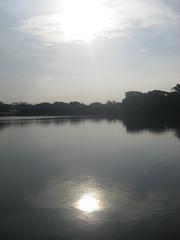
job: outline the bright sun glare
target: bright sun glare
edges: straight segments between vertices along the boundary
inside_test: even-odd
[[[78,201],[77,206],[78,209],[84,212],[90,213],[96,211],[100,208],[100,204],[99,200],[92,196],[87,194],[87,195],[82,196],[80,200]]]
[[[63,33],[66,40],[73,40],[89,42],[96,38],[98,35],[102,33],[105,27],[107,27],[110,17],[110,10],[104,6],[103,5],[102,0],[65,0],[62,9],[62,16],[61,20],[62,20],[61,24]]]

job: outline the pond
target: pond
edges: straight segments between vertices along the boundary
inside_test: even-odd
[[[144,240],[155,239],[180,239],[180,130],[176,128],[168,128],[140,129],[135,127],[131,128],[119,120],[71,118],[36,117],[14,117],[12,118],[0,118],[0,233],[1,239],[40,240],[76,240],[119,239],[123,240],[138,239]]]

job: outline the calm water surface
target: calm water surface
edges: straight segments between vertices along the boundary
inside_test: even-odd
[[[178,129],[171,130],[135,131],[131,131],[118,120],[73,119],[33,118],[0,118],[0,125],[0,239],[7,240],[11,239],[28,240],[88,240],[92,239],[113,240],[119,239],[123,240],[180,239],[180,142]]]

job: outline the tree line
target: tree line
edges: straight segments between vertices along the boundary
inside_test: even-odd
[[[0,115],[3,116],[9,115],[28,116],[70,116],[95,116],[116,117],[121,118],[125,120],[148,119],[146,120],[159,119],[164,119],[168,120],[180,118],[180,84],[178,84],[172,88],[170,92],[155,90],[144,93],[137,91],[130,91],[125,94],[125,98],[121,102],[109,101],[105,104],[97,102],[89,104],[86,104],[78,102],[72,102],[68,103],[62,102],[47,103],[47,102],[36,104],[30,104],[22,102],[18,103],[6,104],[0,101]]]

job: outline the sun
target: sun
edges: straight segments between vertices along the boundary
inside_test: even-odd
[[[77,208],[82,211],[87,213],[91,213],[100,209],[100,204],[99,200],[92,196],[87,194],[87,195],[82,196],[80,200],[77,203]]]
[[[62,5],[61,24],[61,29],[63,34],[66,41],[73,41],[71,40],[90,42],[101,34],[107,26],[110,19],[110,10],[106,7],[103,4],[102,0],[65,0],[63,6]]]

